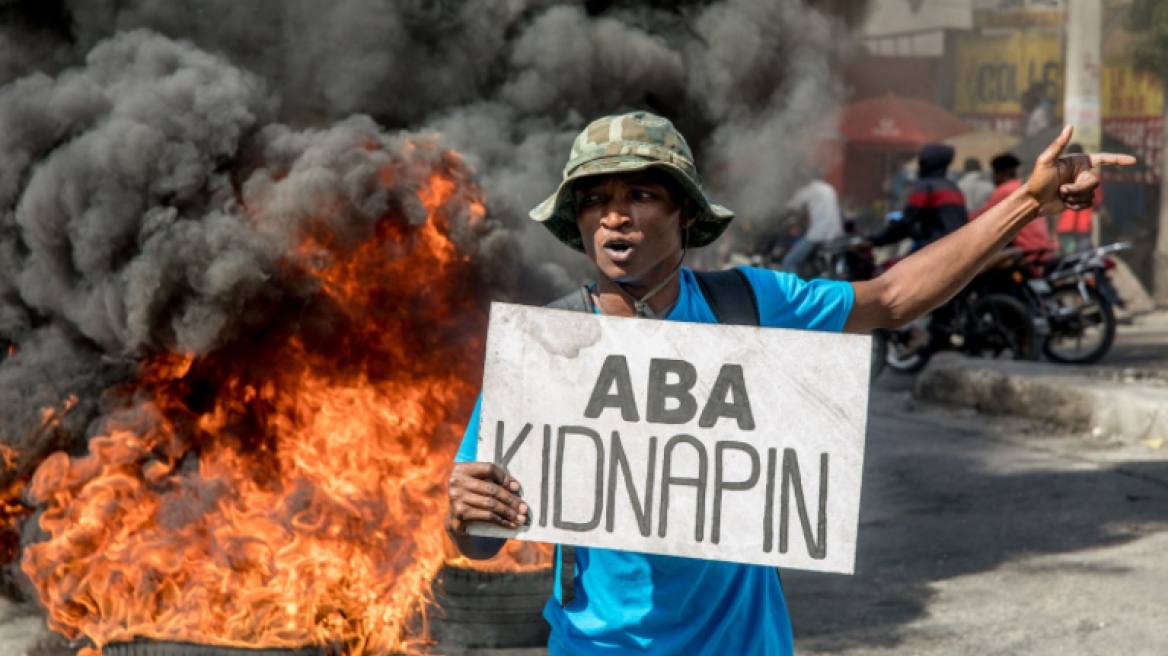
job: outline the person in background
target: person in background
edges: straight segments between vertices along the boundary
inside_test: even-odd
[[[963,174],[957,182],[958,186],[965,198],[967,212],[973,212],[984,205],[994,190],[995,186],[984,174],[981,163],[977,158],[970,157],[964,161]]]
[[[968,223],[968,214],[964,196],[957,184],[948,177],[948,170],[955,156],[955,149],[945,144],[925,144],[920,151],[918,179],[898,219],[893,212],[888,215],[885,227],[867,240],[872,246],[885,246],[912,239],[910,253],[914,253],[960,229]],[[928,344],[928,334],[923,323],[915,322],[909,328],[911,337],[905,349],[899,352],[900,357],[906,357]],[[947,303],[936,310],[944,318],[951,310]]]
[[[1068,209],[1058,216],[1056,227],[1059,244],[1063,253],[1072,253],[1092,247],[1092,235],[1094,216],[1094,207],[1082,210],[1074,210]],[[1094,206],[1102,207],[1103,194],[1101,185],[1095,188]],[[1068,146],[1067,152],[1073,154],[1083,153],[1082,145],[1075,143]]]
[[[952,147],[941,144],[927,144],[922,147],[919,157],[919,177],[900,220],[889,222],[882,231],[869,237],[868,241],[875,246],[882,246],[896,243],[909,238],[914,240],[914,250],[921,248],[959,229],[969,221],[963,194],[956,184],[947,178],[946,173],[956,153]]]
[[[996,156],[991,162],[993,173],[993,180],[996,187],[985,204],[972,214],[970,220],[975,220],[1003,201],[1023,185],[1018,178],[1018,169],[1021,163],[1019,159],[1010,153]],[[1058,246],[1051,237],[1046,219],[1041,216],[1022,229],[1011,242],[1011,246],[1023,251],[1034,252],[1033,261],[1040,262],[1050,259],[1057,250]]]
[[[1040,82],[1034,84],[1022,94],[1020,101],[1026,116],[1025,136],[1032,136],[1052,126],[1054,119],[1053,106],[1048,96],[1046,84]]]
[[[886,185],[886,189],[889,195],[890,211],[903,211],[906,205],[910,194],[917,179],[916,153],[899,154],[895,160],[894,172]]]
[[[817,250],[820,244],[844,235],[837,193],[831,185],[823,181],[820,171],[812,171],[812,180],[797,191],[787,207],[789,212],[805,213],[810,221],[805,235],[793,244],[783,259],[781,266],[783,270],[792,273],[797,273],[799,269]]]

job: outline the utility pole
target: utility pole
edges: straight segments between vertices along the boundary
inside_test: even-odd
[[[1153,296],[1158,304],[1168,304],[1168,171],[1165,166],[1164,154],[1168,154],[1168,121],[1168,39],[1165,39],[1168,15],[1163,9],[1168,8],[1168,0],[1135,0],[1129,6],[1126,21],[1127,29],[1144,37],[1133,46],[1132,52],[1139,72],[1155,75],[1161,80],[1164,90],[1162,113],[1161,155],[1159,164],[1160,194],[1157,235],[1152,263],[1153,275]]]
[[[1065,121],[1075,126],[1074,141],[1081,144],[1087,152],[1099,152],[1102,140],[1101,117],[1101,78],[1102,56],[1103,0],[1066,0],[1066,64],[1064,113]]]
[[[1152,265],[1153,274],[1152,285],[1152,297],[1158,305],[1168,305],[1168,160],[1164,159],[1168,152],[1168,79],[1161,81],[1165,86],[1161,126],[1161,151],[1159,168],[1160,184],[1160,194],[1156,244],[1153,252]]]

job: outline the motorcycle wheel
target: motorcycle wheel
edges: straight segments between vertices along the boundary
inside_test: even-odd
[[[1031,313],[1020,301],[1008,296],[995,294],[976,300],[971,309],[973,325],[971,334],[966,338],[966,353],[976,357],[1001,358],[1009,352],[1008,357],[1014,360],[1037,360],[1039,351]]]
[[[1072,364],[1089,364],[1097,362],[1110,350],[1116,336],[1117,322],[1111,303],[1095,287],[1088,287],[1088,300],[1084,301],[1076,286],[1055,288],[1048,301],[1052,304],[1052,331],[1043,344],[1043,353],[1054,362]]]
[[[931,358],[932,350],[929,346],[925,346],[908,355],[901,355],[902,348],[898,340],[904,336],[904,329],[888,336],[885,348],[886,352],[885,361],[889,368],[903,374],[914,374],[923,370]]]
[[[886,364],[888,353],[888,335],[886,331],[882,330],[876,330],[871,334],[872,344],[870,375],[870,382],[874,381],[882,372]]]

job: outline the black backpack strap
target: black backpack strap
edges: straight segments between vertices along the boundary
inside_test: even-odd
[[[711,272],[693,272],[698,284],[718,323],[728,325],[759,326],[761,322],[758,303],[753,287],[746,275],[741,269],[736,268],[728,270]]]
[[[560,545],[561,563],[561,567],[559,577],[561,592],[561,607],[566,607],[575,600],[574,583],[576,565],[576,555],[574,545]]]

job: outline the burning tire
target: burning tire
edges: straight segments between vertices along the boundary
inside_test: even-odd
[[[274,648],[266,648],[252,649],[193,644],[192,643],[143,641],[130,643],[116,643],[105,646],[102,652],[103,656],[333,656],[327,648],[317,647],[296,649]]]
[[[440,570],[434,584],[435,601],[441,608],[435,610],[430,621],[431,636],[442,645],[483,648],[511,648],[545,646],[551,629],[542,616],[542,611],[553,591],[554,567],[523,571],[493,572],[446,565]]]

